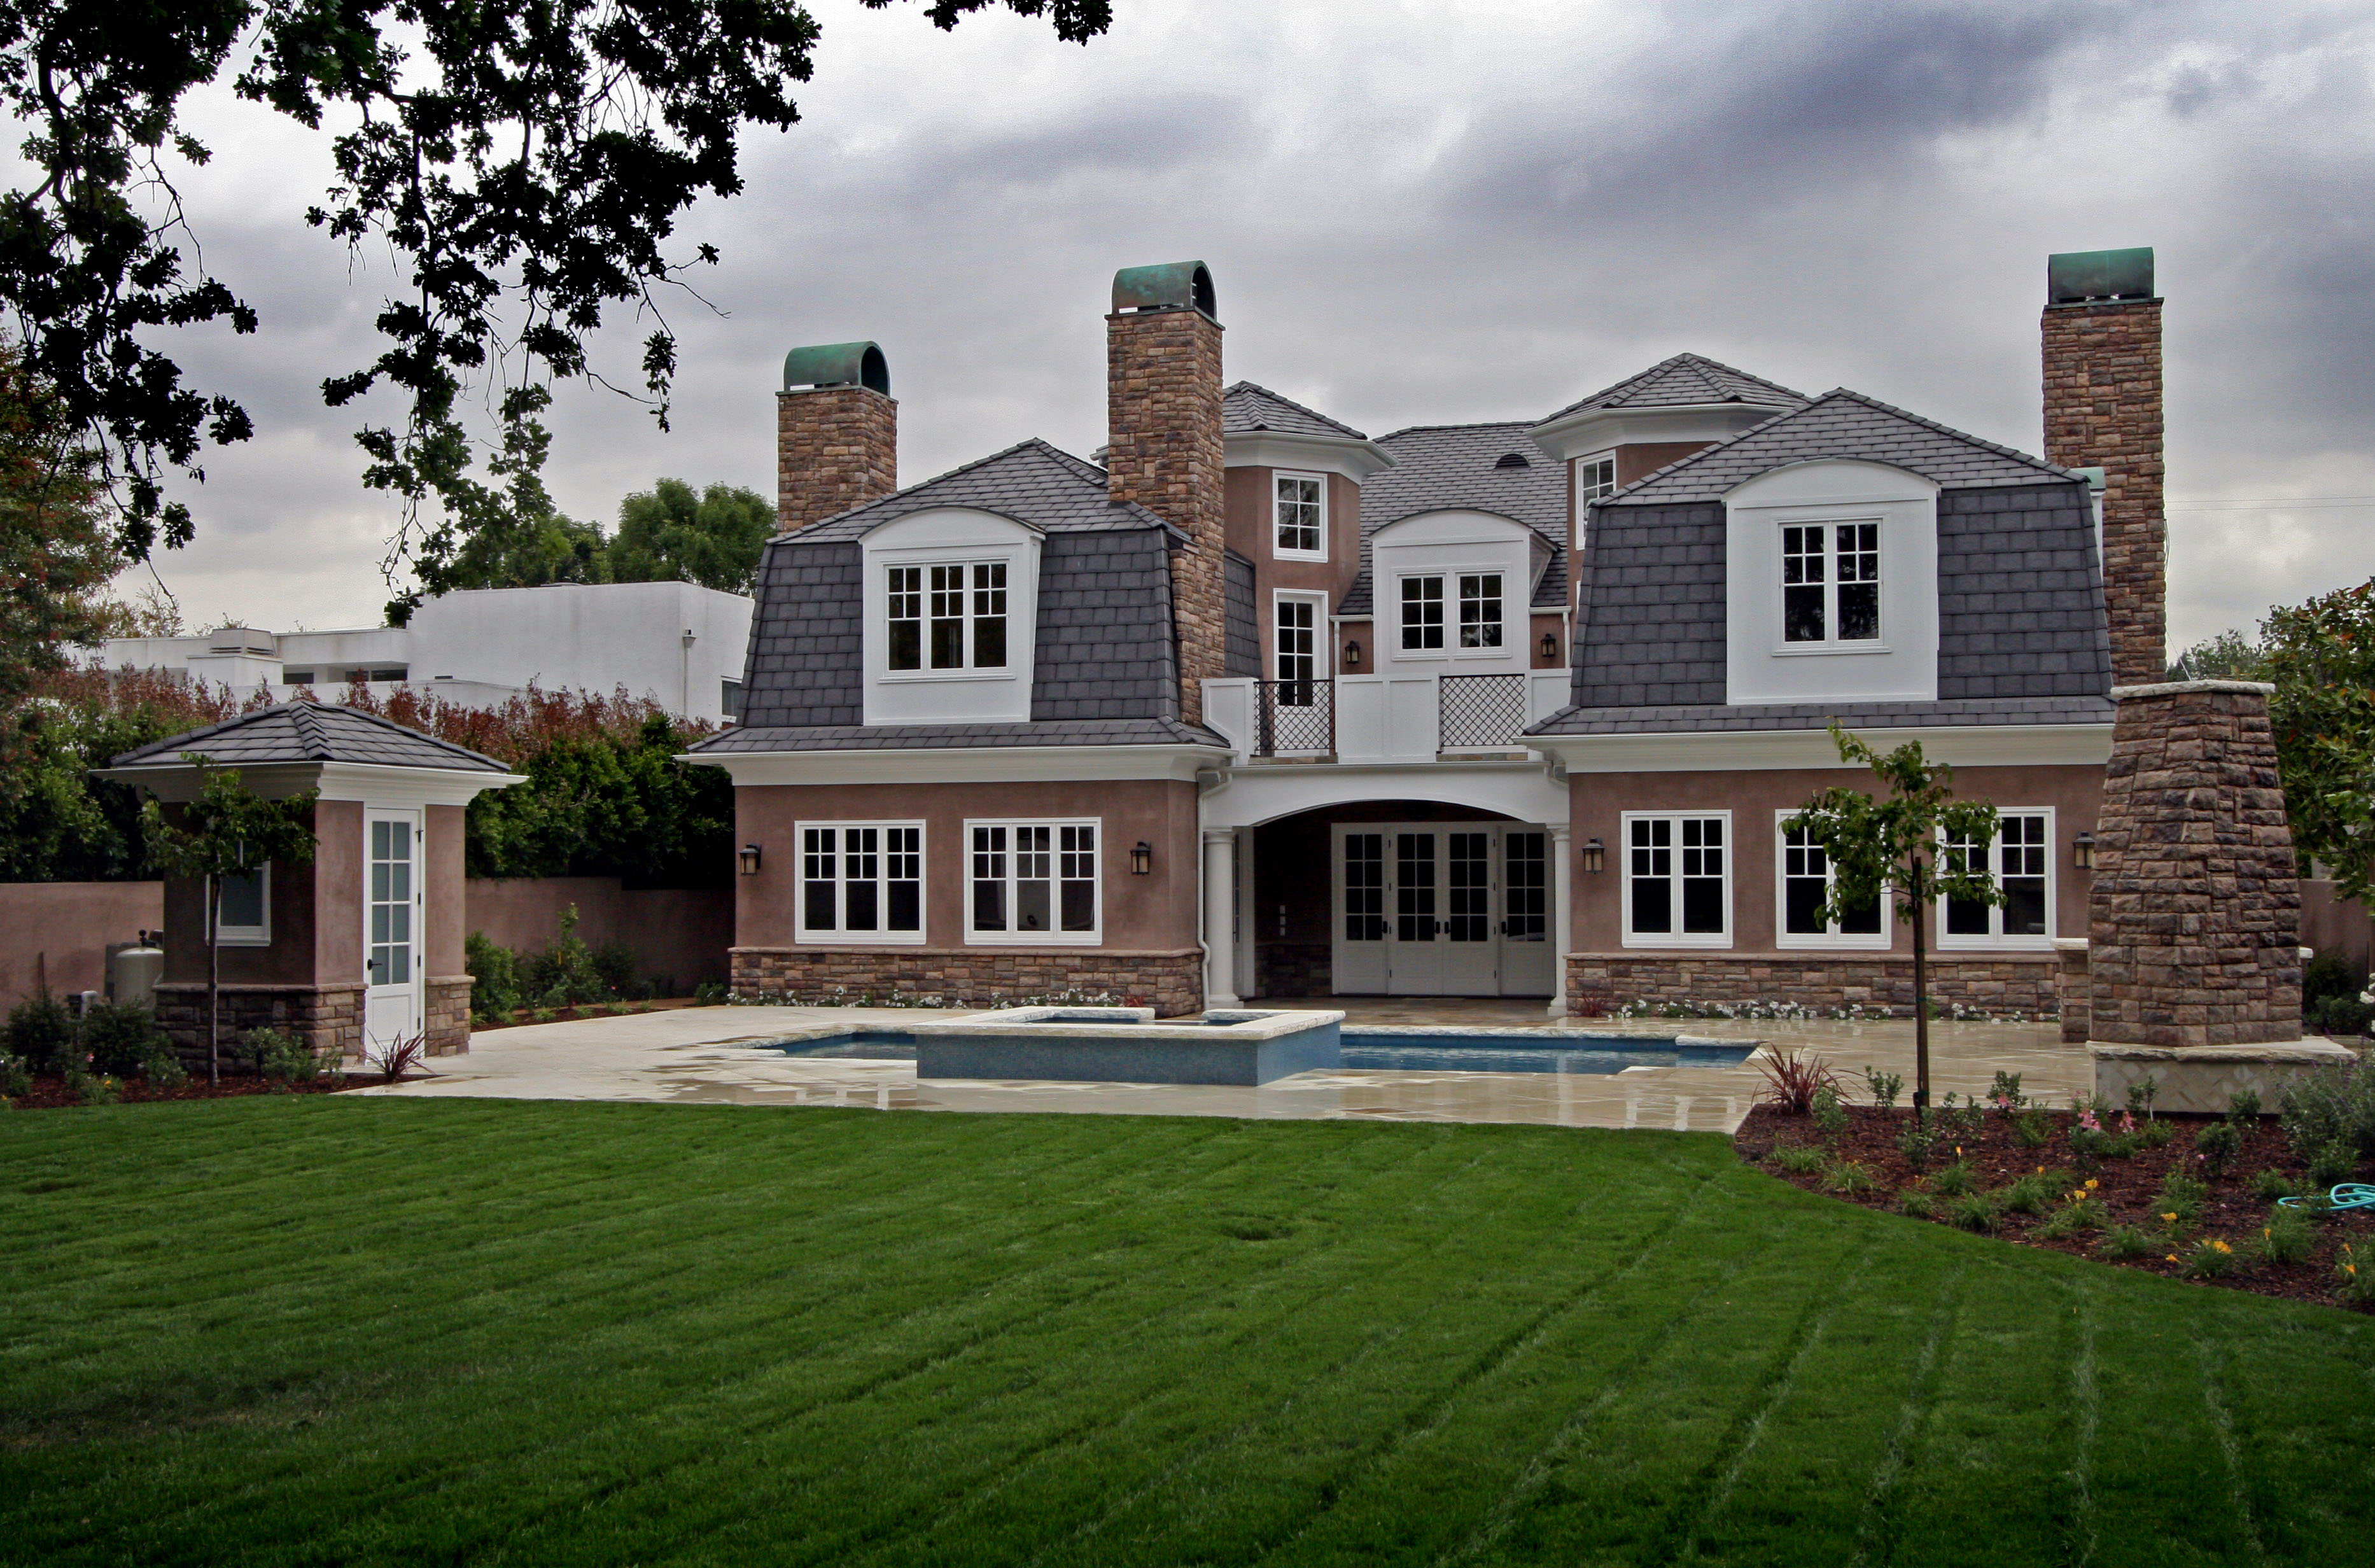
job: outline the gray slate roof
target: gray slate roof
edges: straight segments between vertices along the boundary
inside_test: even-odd
[[[1250,382],[1241,382],[1229,386],[1223,395],[1223,433],[1264,431],[1353,441],[1365,440],[1365,433]]]
[[[713,755],[757,752],[868,750],[1111,745],[1199,745],[1226,749],[1228,744],[1211,732],[1172,719],[1113,719],[1044,723],[880,726],[850,725],[785,727],[738,726],[696,744],[691,751]]]
[[[941,505],[972,508],[1008,517],[1047,532],[1123,527],[1168,527],[1158,516],[1133,503],[1116,503],[1108,498],[1106,471],[1034,438],[887,497],[815,523],[780,539],[804,546],[857,540],[880,524]]]
[[[1531,595],[1534,606],[1549,608],[1563,607],[1566,585],[1566,481],[1564,466],[1534,443],[1524,422],[1412,428],[1378,438],[1377,443],[1395,458],[1397,466],[1372,476],[1362,486],[1361,504],[1364,559],[1360,572],[1339,608],[1341,615],[1365,615],[1372,612],[1371,572],[1365,540],[1380,527],[1422,513],[1458,508],[1503,515],[1530,527],[1551,546],[1551,563]],[[1498,468],[1498,460],[1511,452],[1528,459],[1526,467]]]
[[[1653,473],[1593,505],[1594,517],[1612,506],[1716,501],[1746,479],[1795,462],[1849,456],[1901,466],[1949,488],[2026,485],[2073,478],[2069,471],[1841,387]]]
[[[1696,354],[1684,352],[1566,407],[1535,423],[1545,423],[1589,410],[1708,405],[1733,402],[1785,408],[1802,407],[1808,400],[1802,394]]]
[[[366,713],[319,701],[298,701],[278,704],[138,748],[114,758],[112,767],[177,762],[183,752],[198,752],[219,767],[327,761],[452,771],[505,773],[511,770],[493,759]]]
[[[1527,731],[1536,735],[1591,735],[1823,729],[1835,721],[1849,728],[2023,725],[2112,723],[2117,706],[2103,696],[1942,701],[1937,702],[1869,702],[1824,705],[1674,705],[1625,708],[1566,708]]]

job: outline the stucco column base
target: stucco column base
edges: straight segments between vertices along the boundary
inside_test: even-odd
[[[2247,1090],[2258,1094],[2264,1112],[2275,1111],[2283,1086],[2328,1066],[2356,1060],[2354,1053],[2327,1040],[2302,1038],[2286,1042],[2243,1045],[2169,1048],[2123,1044],[2090,1045],[2097,1093],[2115,1106],[2125,1104],[2128,1089],[2150,1077],[2156,1083],[2155,1111],[2222,1114],[2230,1110],[2235,1094]]]

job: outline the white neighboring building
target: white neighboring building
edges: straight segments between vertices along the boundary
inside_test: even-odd
[[[374,692],[384,697],[402,685],[469,705],[494,706],[534,685],[547,691],[580,690],[605,696],[620,687],[691,720],[729,722],[738,716],[743,667],[753,601],[685,582],[668,582],[459,591],[423,601],[407,627],[284,633],[234,627],[198,636],[108,640],[95,656],[110,668],[149,668],[181,672],[244,692],[266,685],[277,699],[303,685],[328,701],[360,671]]]

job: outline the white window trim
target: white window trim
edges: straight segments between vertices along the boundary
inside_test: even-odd
[[[1887,883],[1881,888],[1881,930],[1875,934],[1845,933],[1833,929],[1822,934],[1791,933],[1787,930],[1787,844],[1783,825],[1799,812],[1794,808],[1775,811],[1774,847],[1775,888],[1774,909],[1775,946],[1783,949],[1888,950],[1893,947],[1895,916]],[[1826,886],[1836,884],[1836,867],[1826,858]]]
[[[795,940],[798,946],[856,948],[901,945],[918,946],[926,944],[929,923],[929,833],[924,819],[895,819],[796,820],[793,836]],[[810,830],[842,830],[850,828],[913,829],[918,831],[919,927],[912,932],[880,930],[868,934],[845,931],[812,932],[807,923],[806,832]],[[836,846],[835,887],[846,888],[845,850]],[[845,895],[838,902],[845,914]]]
[[[1735,875],[1739,845],[1730,808],[1621,812],[1617,848],[1620,855],[1620,945],[1629,949],[1728,949],[1733,946]],[[1686,818],[1719,819],[1724,824],[1723,928],[1719,933],[1634,933],[1630,924],[1632,908],[1631,824],[1637,819],[1678,819]],[[1673,850],[1678,856],[1682,849],[1678,843]]]
[[[1323,473],[1294,470],[1273,469],[1270,476],[1270,540],[1273,560],[1326,563],[1329,559],[1331,519],[1329,476]],[[1316,480],[1318,485],[1319,503],[1318,548],[1315,551],[1287,549],[1279,546],[1278,482],[1282,479]]]
[[[1270,643],[1266,662],[1269,667],[1264,678],[1277,681],[1288,678],[1278,674],[1280,652],[1278,606],[1288,602],[1307,603],[1315,607],[1313,620],[1313,680],[1331,679],[1335,640],[1329,608],[1329,596],[1326,592],[1301,590],[1274,590]]]
[[[1522,579],[1503,561],[1490,561],[1472,564],[1414,567],[1396,572],[1391,606],[1394,658],[1402,662],[1508,660],[1511,656],[1529,657],[1525,640],[1530,636],[1530,607],[1517,604],[1514,616],[1526,623],[1517,638],[1512,641],[1513,607],[1517,598],[1510,584]],[[1471,648],[1459,647],[1459,580],[1462,576],[1489,574],[1502,578],[1500,600],[1503,640],[1499,646]],[[1436,649],[1412,649],[1402,646],[1401,584],[1411,579],[1438,578],[1443,581],[1443,646]]]
[[[2058,929],[2059,850],[2058,822],[2054,807],[1998,807],[1998,816],[2044,817],[2045,909],[2047,930],[2043,936],[2002,935],[2003,907],[1990,907],[1990,936],[1950,935],[1946,929],[1948,900],[1942,896],[1933,901],[1935,948],[1940,950],[2050,951]],[[1990,871],[2000,878],[1994,861],[1995,843],[1991,839]]]
[[[1790,657],[1886,654],[1894,652],[1889,641],[1890,619],[1886,613],[1891,539],[1885,514],[1877,513],[1784,518],[1772,525],[1778,531],[1802,527],[1820,527],[1823,531],[1826,639],[1820,642],[1786,642],[1786,593],[1789,585],[1777,569],[1772,589],[1776,609],[1774,655]],[[1876,526],[1882,567],[1874,586],[1882,635],[1876,639],[1843,641],[1836,635],[1839,623],[1837,605],[1837,525],[1867,524]],[[1778,543],[1774,559],[1778,563],[1787,559]]]
[[[883,594],[880,632],[883,649],[883,666],[877,678],[891,684],[976,680],[1012,680],[1018,677],[1015,666],[1017,641],[1015,580],[1019,562],[1011,556],[999,551],[959,550],[918,553],[915,559],[898,559],[899,552],[886,551],[874,566],[880,574]],[[968,659],[974,653],[971,571],[976,565],[1006,566],[1007,663],[998,666],[979,666],[970,663],[961,667],[934,668],[928,665],[930,619],[928,602],[922,626],[924,666],[911,671],[890,668],[889,573],[894,570],[922,570],[927,573],[921,592],[928,601],[930,594],[928,572],[932,567],[959,567],[965,572],[965,642]]]
[[[964,939],[965,945],[1047,946],[1101,946],[1103,941],[1103,893],[1108,868],[1109,845],[1102,817],[1005,817],[963,819],[959,883],[963,904]],[[1035,933],[978,930],[974,925],[973,836],[975,828],[1058,828],[1091,826],[1095,833],[1096,874],[1092,882],[1092,928],[1086,932],[1055,930]],[[1014,850],[1010,837],[1007,883],[1011,888]],[[1050,855],[1060,855],[1060,836],[1051,840]],[[1060,922],[1060,888],[1058,892],[1058,917]]]
[[[218,925],[216,934],[218,944],[224,947],[268,947],[271,943],[272,877],[270,862],[259,867],[262,921],[258,925],[235,925],[220,923],[221,884],[219,878],[214,890],[217,905]]]
[[[1621,487],[1614,484],[1615,449],[1610,448],[1580,455],[1571,460],[1571,471],[1576,486],[1577,524],[1579,527],[1585,521],[1589,506],[1595,498],[1583,495],[1584,482],[1581,478],[1581,466],[1605,462],[1611,466],[1611,492]]]

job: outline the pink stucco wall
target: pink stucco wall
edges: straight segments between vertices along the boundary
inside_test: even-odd
[[[105,949],[109,945],[132,942],[140,930],[156,930],[164,925],[163,884],[155,881],[100,883],[0,883],[0,1006],[9,1005],[36,990],[37,978],[45,972],[49,990],[57,996],[84,990],[105,992]]]

